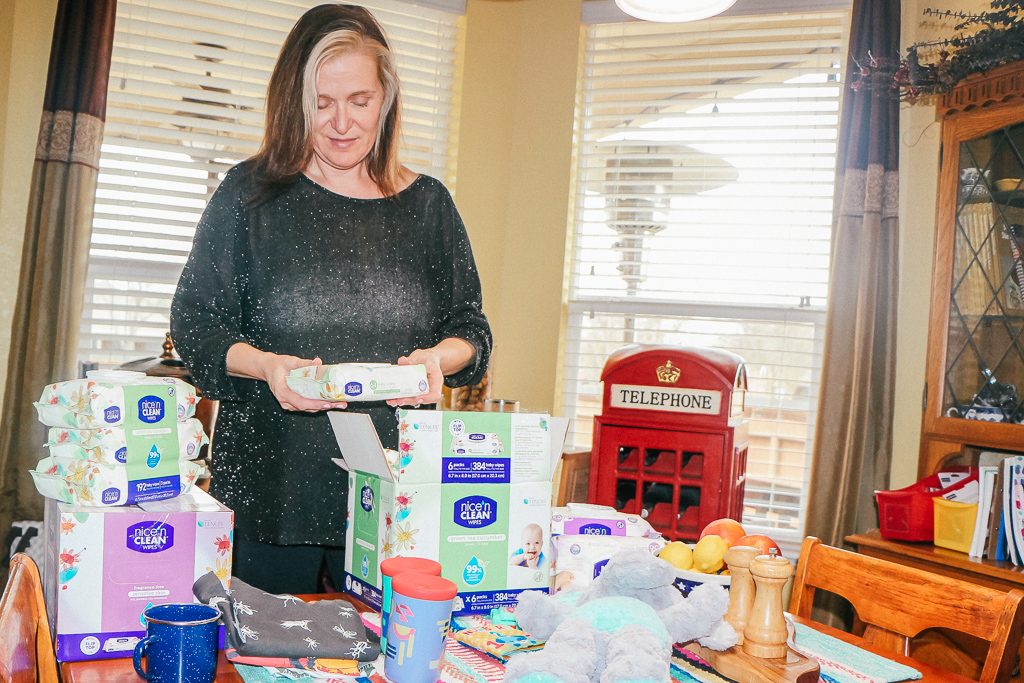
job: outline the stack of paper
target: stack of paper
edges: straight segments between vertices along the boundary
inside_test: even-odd
[[[1001,452],[985,451],[979,455],[979,474],[976,489],[976,501],[969,500],[970,492],[962,493],[967,487],[958,491],[960,502],[978,502],[978,510],[969,555],[976,557],[1011,562],[1017,565],[1024,565],[1024,457]]]

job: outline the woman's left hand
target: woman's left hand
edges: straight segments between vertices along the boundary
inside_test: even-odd
[[[407,405],[415,405],[432,404],[440,402],[442,398],[442,388],[444,380],[444,375],[441,368],[441,352],[435,349],[417,349],[407,355],[397,359],[397,365],[412,365],[421,364],[425,366],[427,374],[428,390],[419,396],[394,399],[386,401],[389,406],[396,407]]]

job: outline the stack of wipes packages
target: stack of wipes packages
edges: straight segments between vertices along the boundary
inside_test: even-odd
[[[201,448],[208,440],[199,421],[193,418],[197,397],[194,387],[175,378],[149,377],[142,373],[118,371],[91,371],[86,378],[47,385],[35,405],[40,421],[50,427],[47,445],[50,455],[42,459],[30,473],[41,495],[67,503],[90,506],[116,506],[171,498],[188,491],[205,470],[205,466],[189,461],[198,456]]]
[[[426,392],[429,387],[425,365],[409,365],[403,366],[374,363],[345,363],[332,365],[308,366],[292,370],[287,377],[287,384],[294,391],[305,398],[338,401],[381,401],[389,399],[414,397]]]
[[[226,584],[230,578],[233,537],[233,513],[193,484],[206,467],[192,461],[209,441],[200,422],[193,417],[198,399],[195,388],[175,378],[150,377],[138,372],[92,371],[86,378],[47,385],[35,405],[40,421],[49,426],[46,446],[49,452],[30,473],[39,492],[48,498],[43,527],[45,556],[40,570],[58,661],[130,657],[137,642],[146,635],[142,612],[152,605],[193,601],[192,585],[196,578],[212,570]]]
[[[565,507],[553,508],[551,520],[551,532],[553,557],[551,592],[586,589],[601,572],[611,557],[621,550],[643,549],[656,554],[665,546],[665,540],[647,521],[638,516],[622,513],[609,506],[575,503],[570,503]]]

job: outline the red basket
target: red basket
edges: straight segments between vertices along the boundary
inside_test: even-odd
[[[968,472],[969,476],[944,489],[941,485],[938,474],[934,474],[904,488],[892,491],[876,491],[875,495],[878,507],[880,532],[883,538],[893,540],[933,542],[934,536],[934,514],[932,498],[960,488],[967,483],[977,479],[977,469],[972,467],[949,467],[943,472]]]

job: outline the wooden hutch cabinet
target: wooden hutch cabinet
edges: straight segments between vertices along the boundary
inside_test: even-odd
[[[966,79],[938,102],[937,117],[943,127],[923,418],[918,472],[922,478],[948,464],[976,464],[981,451],[994,450],[1024,454],[1024,199],[1024,62],[1009,65]],[[885,540],[874,530],[844,539],[862,553],[1004,590],[1024,587],[1024,567],[923,544]],[[913,657],[974,678],[980,673],[984,650],[961,634],[929,631],[915,639],[910,648]],[[1023,642],[1018,652],[1024,662]]]
[[[948,461],[975,462],[980,450],[1024,451],[1024,218],[1024,63],[1016,63],[967,79],[940,100],[937,113],[942,126],[942,150],[928,345],[927,368],[919,470],[921,476],[932,473]]]

